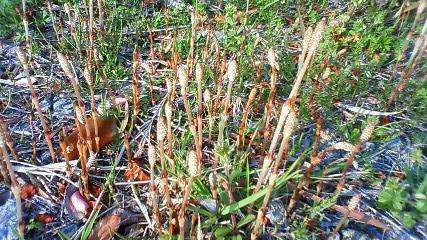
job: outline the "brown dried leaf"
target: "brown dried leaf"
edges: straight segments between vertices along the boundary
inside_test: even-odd
[[[134,158],[133,160],[129,162],[128,167],[125,171],[124,176],[127,181],[146,181],[150,180],[150,178],[142,169],[137,162],[136,158],[135,160]]]
[[[112,238],[114,234],[118,229],[120,227],[121,217],[120,215],[116,215],[112,215],[106,216],[101,219],[95,226],[92,231],[91,235],[89,236],[89,240],[107,240],[112,239]]]
[[[54,219],[54,218],[51,214],[45,213],[41,213],[43,214],[37,214],[36,216],[36,220],[43,224],[47,224],[51,223]]]
[[[107,119],[97,118],[98,133],[99,139],[100,150],[110,144],[112,140],[115,126],[115,119],[113,118]],[[66,151],[68,152],[68,156],[70,160],[77,159],[79,156],[77,147],[78,135],[78,130],[76,127],[69,135],[64,138],[67,147]],[[89,126],[92,145],[92,149],[96,150],[95,131],[93,118],[88,118],[88,122]],[[85,127],[82,127],[82,135],[86,137],[86,132]]]
[[[29,183],[24,185],[21,190],[21,199],[26,200],[26,199],[30,199],[35,195],[37,191],[34,185],[33,185]]]

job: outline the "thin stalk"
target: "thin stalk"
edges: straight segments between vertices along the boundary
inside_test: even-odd
[[[80,138],[79,140],[78,138],[77,145],[77,146],[79,154],[79,161],[81,165],[82,172],[80,177],[82,182],[83,188],[83,192],[86,199],[89,199],[90,197],[89,185],[88,180],[87,162],[86,150],[86,146],[85,145]]]
[[[94,5],[93,0],[89,0],[89,27],[88,25],[89,47],[91,49],[93,49],[94,45],[94,39],[93,35],[94,29]]]
[[[203,95],[204,96],[204,100],[206,105],[206,107],[208,114],[208,138],[210,142],[212,138],[212,130],[214,121],[213,116],[213,112],[211,98],[210,90],[206,89]]]
[[[268,172],[269,166],[273,160],[273,156],[279,137],[281,131],[291,109],[294,109],[294,107],[299,88],[301,84],[303,78],[319,45],[323,38],[323,36],[326,26],[326,22],[323,18],[322,21],[318,23],[310,40],[307,56],[304,60],[304,64],[298,73],[292,89],[289,95],[288,99],[282,106],[281,112],[279,118],[269,149],[267,155],[264,160],[259,178],[253,193],[258,192],[261,187]]]
[[[288,206],[287,211],[290,212],[296,204],[298,200],[299,196],[299,192],[306,186],[309,184],[311,176],[315,166],[317,166],[320,161],[321,158],[319,158],[318,153],[318,147],[320,143],[320,132],[322,128],[323,121],[322,117],[319,116],[316,123],[316,132],[313,147],[313,151],[312,151],[310,159],[311,159],[309,167],[306,169],[303,177],[296,189],[295,189],[291,198]]]
[[[86,137],[81,140],[85,139],[88,148],[90,152],[93,152],[92,146],[91,133],[89,126],[88,119],[86,115],[85,106],[85,105],[80,93],[78,83],[77,85],[77,80],[74,74],[71,69],[72,69],[72,67],[70,63],[64,55],[58,52],[58,58],[60,65],[72,84],[75,96],[78,104],[78,108],[74,108],[80,110],[80,114],[78,111],[75,113],[78,113],[77,118],[82,125],[84,125],[86,132]],[[86,166],[82,166],[83,169]]]
[[[399,94],[404,90],[408,83],[413,72],[414,72],[415,68],[421,60],[425,58],[424,53],[427,47],[427,19],[426,19],[423,26],[421,33],[416,42],[412,53],[410,59],[409,59],[397,85],[394,88],[390,94],[387,104],[384,111],[388,111],[395,103]]]
[[[185,238],[185,215],[186,207],[190,194],[191,194],[192,186],[196,176],[200,174],[200,161],[198,160],[197,153],[191,150],[188,154],[187,158],[188,170],[189,174],[190,172],[190,178],[187,184],[184,195],[179,214],[179,220],[180,236],[180,240],[184,240]]]
[[[94,131],[95,137],[96,147],[95,151],[97,152],[101,149],[99,144],[100,140],[98,126],[96,104],[95,105],[94,89],[93,80],[91,70],[91,61],[88,61],[88,63],[84,70],[84,75],[89,87],[90,92],[91,106],[91,112],[94,125]]]
[[[132,75],[132,85],[133,105],[133,119],[135,123],[135,121],[138,115],[139,111],[139,100],[138,81],[138,72],[140,67],[139,54],[138,47],[136,46],[133,53],[133,61],[132,70],[133,68]]]
[[[23,237],[25,232],[25,226],[23,221],[22,212],[21,191],[20,187],[19,185],[10,160],[6,146],[5,135],[2,128],[0,130],[0,149],[3,156],[3,158],[6,164],[9,171],[9,175],[11,182],[11,190],[15,198],[16,202],[17,215],[18,227],[18,231],[20,236]]]
[[[267,147],[268,141],[269,143],[271,133],[270,120],[270,114],[271,114],[276,93],[277,71],[279,70],[279,66],[276,60],[274,49],[270,48],[268,51],[268,60],[271,67],[270,90],[271,88],[267,104],[265,108],[265,119],[264,126],[263,130],[264,140],[263,146]]]
[[[24,29],[25,33],[26,43],[27,48],[29,48],[30,44],[29,29],[28,23],[29,24],[26,11],[26,0],[23,0],[21,1],[22,5],[22,14]]]
[[[53,13],[52,7],[50,1],[47,2],[47,7],[51,18],[52,20],[52,24],[55,34],[56,37],[58,42],[62,42],[61,41],[58,31],[56,23],[56,19],[54,14]],[[23,2],[26,0],[22,0]]]
[[[191,33],[189,53],[187,59],[187,68],[191,74],[192,72],[194,61],[194,57],[195,41],[196,35],[197,17],[197,10],[196,10],[192,13],[191,18],[191,25],[192,23]]]
[[[150,27],[147,24],[147,28],[149,32],[150,50],[150,52],[149,57],[151,61],[150,65],[150,69],[147,73],[149,81],[149,93],[152,105],[154,106],[155,105],[155,101],[153,84],[152,75],[154,72],[153,61],[154,63],[154,40],[152,32]]]
[[[63,127],[62,130],[59,134],[59,144],[65,160],[66,164],[66,176],[67,178],[71,177],[71,174],[72,168],[69,162],[70,160],[68,153],[67,144],[65,140],[65,130]]]
[[[8,172],[8,168],[6,164],[3,160],[3,154],[1,150],[0,151],[0,172],[1,174],[0,179],[4,185],[10,188],[11,186],[11,184]]]
[[[164,117],[160,117],[158,118],[157,127],[157,139],[159,146],[159,151],[161,166],[161,175],[163,190],[166,199],[168,210],[169,222],[171,222],[173,217],[173,203],[171,197],[170,188],[168,180],[167,166],[166,165],[164,147],[164,140],[167,136],[166,121]]]
[[[173,151],[173,145],[172,126],[172,119],[173,113],[171,104],[170,99],[166,101],[164,110],[166,119],[167,130],[168,150],[169,159],[171,160],[171,167],[173,172],[175,173],[175,169],[176,169],[174,156]]]
[[[45,139],[46,143],[47,143],[52,160],[54,162],[56,161],[55,154],[51,138],[51,131],[48,126],[43,116],[44,116],[42,111],[41,110],[40,104],[35,90],[30,77],[30,70],[27,61],[26,52],[25,54],[24,50],[17,46],[16,51],[17,55],[24,69],[24,73],[27,79],[27,83],[30,89],[33,105],[37,112],[42,126]]]
[[[163,234],[162,233],[162,227],[161,216],[159,210],[158,203],[157,188],[155,182],[155,165],[157,161],[157,156],[156,152],[155,147],[150,144],[149,143],[148,150],[148,156],[150,167],[150,192],[152,200],[153,213],[154,217],[155,217],[157,230],[159,235]]]
[[[19,157],[18,153],[15,148],[13,144],[13,142],[12,138],[9,133],[6,125],[2,118],[0,118],[0,131],[1,129],[4,133],[4,135],[6,142],[6,144],[13,157],[16,161],[19,161]]]
[[[200,159],[202,157],[201,146],[198,144],[200,143],[198,135],[196,128],[194,124],[193,117],[187,95],[187,90],[186,90],[188,83],[188,74],[187,69],[185,66],[181,66],[178,70],[178,77],[181,87],[181,94],[184,104],[185,109],[187,114],[189,127],[194,139],[197,154]]]
[[[96,47],[93,52],[94,54],[95,64],[96,66],[101,79],[104,85],[107,90],[108,94],[110,98],[111,103],[115,109],[116,108],[117,108],[116,98],[114,94],[106,76],[102,69],[102,66],[100,60],[99,54],[100,54]]]
[[[171,102],[173,102],[176,94],[176,85],[178,78],[178,61],[179,57],[176,46],[177,38],[177,33],[175,30],[172,40],[172,57],[171,62],[173,73],[174,73],[174,77],[172,81],[172,90],[170,98]]]
[[[31,134],[32,155],[31,158],[34,165],[37,165],[37,157],[36,142],[36,138],[34,132],[34,128],[33,124],[34,118],[34,114],[32,110],[29,116],[29,123]]]
[[[246,128],[247,120],[249,113],[249,111],[252,105],[255,100],[258,93],[258,89],[257,88],[253,88],[250,93],[249,96],[248,101],[244,109],[241,121],[239,128],[238,145],[238,149],[240,149],[240,150],[244,148],[244,140],[245,136],[244,135]]]
[[[233,82],[235,81],[237,74],[237,63],[234,59],[228,63],[227,70],[228,85],[227,90],[226,97],[224,101],[223,107],[223,111],[221,115],[221,120],[219,127],[218,142],[221,146],[223,142],[223,134],[226,122],[227,122],[229,116],[228,113],[229,107],[231,100],[231,95],[233,86]]]
[[[220,71],[216,85],[216,94],[214,108],[214,115],[216,114],[220,107],[220,102],[223,84],[223,78],[225,73],[226,67],[225,55],[224,58],[221,64],[219,63],[217,64],[220,64]]]
[[[283,131],[283,136],[281,146],[279,152],[274,162],[273,169],[272,168],[266,194],[264,197],[263,202],[260,208],[259,208],[256,221],[251,233],[251,239],[256,240],[259,234],[259,229],[261,225],[262,219],[264,218],[265,212],[273,190],[276,183],[276,180],[278,176],[278,172],[281,161],[282,163],[282,158],[287,159],[288,150],[289,146],[289,140],[292,134],[296,124],[297,118],[297,114],[295,110],[291,106]]]
[[[106,32],[104,28],[103,10],[103,5],[102,0],[97,0],[98,10],[98,16],[100,28],[101,33],[104,40],[105,40],[106,34]]]
[[[203,125],[202,121],[203,103],[203,89],[202,85],[203,77],[203,65],[199,63],[196,66],[196,78],[198,94],[198,106],[197,123],[198,137],[199,141],[198,143],[201,147],[202,149],[203,137]]]
[[[345,178],[350,167],[356,156],[360,151],[362,145],[369,140],[369,139],[373,133],[378,123],[378,119],[374,119],[373,121],[369,122],[365,128],[363,130],[361,134],[360,139],[358,144],[356,144],[354,149],[346,160],[344,167],[342,171],[342,175],[338,184],[336,188],[339,193],[345,185]]]
[[[76,47],[79,53],[81,52],[81,50],[77,35],[76,30],[76,25],[73,17],[72,17],[69,5],[66,2],[64,5],[64,9],[68,17],[69,22],[70,26],[70,32],[73,39],[76,45]]]
[[[350,200],[348,204],[348,211],[344,213],[339,222],[335,228],[331,235],[332,240],[333,239],[343,225],[347,220],[351,212],[355,210],[361,199],[361,194],[355,194]]]

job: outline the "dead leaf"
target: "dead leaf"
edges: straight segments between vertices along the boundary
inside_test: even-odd
[[[137,162],[139,161],[136,159],[134,159],[128,163],[128,168],[125,170],[124,177],[127,181],[146,181],[150,180],[150,178],[142,169]]]
[[[21,199],[26,200],[26,199],[30,199],[35,195],[37,191],[34,185],[33,185],[29,183],[24,185],[21,190]]]
[[[79,220],[83,219],[83,218],[88,214],[90,207],[88,203],[83,197],[77,188],[73,186],[71,186],[67,189],[64,202],[67,212],[76,219]]]
[[[101,219],[95,226],[92,231],[91,235],[89,236],[89,240],[108,240],[113,238],[115,232],[119,229],[121,220],[121,216],[113,214],[113,215],[106,216]]]
[[[54,219],[54,218],[51,214],[45,213],[41,213],[43,214],[37,214],[36,216],[36,220],[43,224],[47,224],[51,223]]]
[[[97,118],[98,133],[100,149],[110,144],[112,140],[115,126],[115,119],[113,118],[107,119]],[[64,138],[67,148],[61,151],[67,151],[70,160],[78,159],[79,155],[77,147],[78,135],[78,130],[76,127],[69,135]],[[88,118],[88,122],[89,126],[92,145],[92,149],[96,150],[95,131],[93,118]],[[82,135],[86,137],[86,131],[84,125],[82,128]]]
[[[101,194],[102,190],[102,187],[94,184],[90,184],[89,186],[89,190],[91,194],[92,194],[96,197],[97,197]]]
[[[284,17],[288,25],[291,25],[295,23],[295,21],[292,17],[288,16],[286,16]]]

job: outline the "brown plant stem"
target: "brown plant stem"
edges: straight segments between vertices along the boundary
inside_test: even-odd
[[[378,123],[378,119],[375,119],[367,124],[367,125],[363,130],[358,144],[356,144],[353,150],[350,155],[346,160],[344,167],[342,171],[342,175],[338,184],[336,188],[338,193],[344,188],[345,184],[345,178],[350,167],[356,156],[360,151],[361,150],[361,146],[366,142],[367,142],[373,133]]]
[[[201,147],[202,149],[203,137],[203,125],[202,121],[203,103],[203,89],[202,85],[203,77],[203,65],[199,63],[197,64],[196,65],[196,78],[198,94],[198,104],[197,123],[198,137],[199,141],[198,143]]]
[[[256,87],[252,89],[249,95],[248,100],[244,109],[241,121],[239,128],[238,145],[238,149],[240,149],[240,150],[244,148],[244,135],[246,127],[248,115],[249,115],[249,111],[252,105],[255,100],[258,93],[258,89]]]
[[[191,33],[189,53],[187,59],[187,68],[190,73],[192,73],[194,61],[194,57],[195,41],[196,35],[197,17],[197,10],[194,11],[196,12],[192,12],[191,17],[191,25],[192,25],[191,29]]]
[[[33,124],[34,114],[32,110],[29,116],[29,122],[31,134],[32,155],[31,158],[34,165],[37,165],[37,157],[36,142],[36,138],[34,132],[34,128]]]
[[[149,59],[150,57],[151,62],[149,66],[149,70],[147,73],[149,81],[149,93],[152,105],[155,105],[155,100],[153,86],[152,74],[154,74],[154,69],[153,65],[154,59],[154,40],[152,32],[150,26],[147,25],[147,28],[149,32],[150,50]]]
[[[22,5],[22,14],[24,29],[25,33],[26,43],[27,48],[29,48],[30,44],[29,29],[28,23],[29,24],[26,11],[26,0],[23,0],[21,1]]]
[[[265,108],[265,119],[263,131],[264,140],[263,145],[266,149],[268,143],[270,139],[271,132],[270,121],[270,115],[272,111],[273,106],[273,102],[275,98],[276,93],[277,71],[279,69],[278,64],[275,59],[275,53],[274,51],[271,47],[268,51],[268,57],[269,63],[271,67],[270,91],[270,92],[267,104]]]
[[[1,129],[0,127],[0,148],[4,161],[5,162],[8,169],[11,185],[11,190],[15,198],[16,202],[17,215],[18,227],[18,231],[20,236],[23,237],[25,232],[25,226],[23,221],[22,212],[21,191],[20,187],[17,181],[17,179],[6,148],[5,134],[2,127]],[[6,179],[5,175],[4,178]]]
[[[117,108],[116,98],[114,94],[106,76],[102,69],[102,67],[99,56],[100,53],[99,52],[95,47],[93,52],[94,54],[95,64],[98,71],[100,77],[107,91],[110,98],[111,103],[114,108]]]
[[[92,49],[93,49],[94,45],[94,39],[93,35],[94,29],[94,5],[93,0],[89,0],[89,21],[88,30],[89,44],[89,48]]]
[[[71,177],[72,168],[69,162],[70,160],[68,153],[67,144],[65,141],[65,130],[63,127],[62,130],[59,134],[59,144],[61,149],[64,156],[64,157],[66,164],[66,176],[67,178]]]
[[[11,184],[8,172],[8,169],[6,164],[3,160],[3,154],[1,150],[0,151],[0,172],[1,174],[0,179],[4,185],[10,188]]]
[[[83,191],[84,195],[87,200],[90,198],[90,193],[89,188],[88,177],[87,164],[86,147],[84,143],[83,143],[81,139],[80,138],[77,142],[77,146],[79,154],[79,161],[81,165],[81,179],[83,187]]]
[[[389,228],[388,226],[381,222],[375,219],[371,218],[362,212],[355,210],[352,211],[348,208],[337,204],[333,204],[330,208],[335,211],[339,212],[343,214],[348,214],[348,218],[349,217],[356,220],[382,229],[383,230],[388,230]],[[310,199],[318,203],[323,203],[324,201],[325,200],[313,194],[303,190],[301,190],[299,194],[304,197],[308,199]]]
[[[315,166],[317,166],[320,161],[320,159],[318,155],[318,148],[320,141],[320,133],[322,129],[323,120],[321,116],[318,116],[316,123],[316,132],[313,147],[310,160],[311,159],[309,167],[306,169],[301,181],[297,187],[294,191],[289,203],[287,210],[289,213],[297,203],[299,197],[299,193],[303,188],[309,184],[311,176]]]
[[[224,56],[222,61],[220,65],[220,70],[217,82],[216,83],[216,93],[215,102],[213,110],[213,115],[216,115],[220,107],[220,102],[223,84],[223,80],[226,68],[226,65],[225,56]]]
[[[181,85],[181,94],[184,104],[185,109],[187,114],[189,127],[194,139],[197,154],[199,159],[201,159],[202,155],[201,146],[198,144],[200,143],[198,135],[195,124],[194,125],[193,117],[188,99],[187,94],[188,74],[187,69],[185,66],[181,66],[179,70],[178,71],[178,75],[179,81]]]
[[[133,53],[133,57],[132,74],[132,85],[133,105],[133,119],[135,123],[135,121],[138,115],[139,111],[139,100],[138,81],[138,72],[140,67],[139,54],[138,47],[136,46]]]
[[[97,0],[98,10],[98,16],[100,28],[101,33],[104,40],[105,40],[106,34],[106,32],[104,28],[104,24],[103,11],[103,5],[102,0]]]
[[[427,47],[427,19],[426,19],[423,26],[422,31],[415,44],[414,49],[409,60],[406,65],[406,67],[401,75],[400,79],[398,83],[394,88],[390,94],[387,104],[384,110],[387,111],[394,105],[400,92],[402,92],[407,85],[413,72],[414,72],[415,68],[421,60],[425,58],[425,51]]]
[[[283,131],[283,136],[279,152],[274,162],[273,169],[272,169],[266,194],[263,201],[262,206],[259,208],[256,221],[251,233],[251,239],[255,240],[258,238],[260,225],[263,219],[273,190],[276,183],[276,181],[280,164],[283,158],[286,160],[288,152],[289,144],[289,140],[295,127],[297,119],[297,114],[295,110],[291,107],[287,118],[285,124]]]
[[[91,63],[90,58],[88,62],[88,63],[84,70],[84,74],[89,87],[90,95],[91,112],[93,120],[94,126],[94,132],[95,136],[96,148],[95,152],[98,152],[100,149],[100,141],[98,125],[97,117],[97,113],[95,101],[94,92],[93,80],[91,70]]]
[[[188,171],[190,175],[190,178],[188,182],[185,190],[183,199],[178,217],[179,222],[180,234],[180,239],[183,240],[185,239],[185,216],[186,206],[191,193],[192,187],[194,181],[196,176],[200,175],[200,160],[197,155],[197,153],[192,150],[191,149],[188,153],[187,160]]]
[[[148,156],[150,167],[150,192],[152,200],[153,213],[154,217],[155,217],[157,230],[159,235],[163,234],[162,233],[162,226],[161,217],[158,206],[157,188],[155,182],[155,165],[157,161],[157,156],[156,152],[155,147],[150,144],[149,143],[148,150]]]
[[[291,109],[294,109],[294,106],[298,92],[300,86],[303,78],[309,66],[317,48],[323,38],[323,34],[326,27],[326,22],[323,18],[322,21],[318,23],[314,32],[310,40],[310,46],[308,49],[307,55],[301,68],[298,72],[296,79],[294,83],[288,99],[282,106],[281,112],[279,118],[267,155],[264,159],[261,172],[255,188],[253,193],[258,192],[262,185],[269,169],[269,167],[273,160],[273,156],[279,137],[280,133],[282,129],[286,119]],[[309,40],[304,39],[305,42]]]
[[[42,126],[45,139],[46,143],[47,143],[52,160],[54,162],[56,161],[55,154],[51,138],[51,131],[48,126],[43,116],[44,116],[42,111],[41,110],[40,104],[35,90],[30,77],[30,71],[29,66],[27,60],[26,54],[22,48],[18,47],[17,46],[16,51],[17,55],[24,69],[24,73],[27,79],[27,83],[29,87],[31,92],[32,102],[37,112]]]
[[[172,221],[173,217],[173,203],[171,198],[170,187],[168,181],[168,177],[164,148],[164,139],[166,138],[167,132],[166,125],[166,121],[164,117],[160,117],[158,118],[157,127],[157,139],[159,146],[159,151],[161,166],[161,174],[163,190],[166,200],[168,209],[169,223]],[[172,225],[169,226],[172,227]]]
[[[172,55],[171,62],[172,68],[174,75],[174,77],[172,81],[172,90],[170,98],[171,102],[173,102],[176,94],[176,85],[178,78],[178,65],[179,57],[176,46],[177,37],[177,33],[175,30],[172,40]]]
[[[333,239],[343,225],[347,220],[351,212],[355,210],[357,205],[359,204],[361,197],[361,195],[359,194],[355,194],[350,200],[348,205],[348,209],[349,211],[344,213],[339,222],[335,228],[331,235],[331,236]]]
[[[2,130],[3,131],[6,143],[7,146],[13,157],[16,161],[19,161],[19,157],[18,153],[15,148],[13,144],[13,140],[8,131],[8,129],[5,123],[1,117],[0,119],[0,130]]]
[[[172,125],[172,117],[173,113],[171,104],[170,99],[166,101],[164,110],[166,119],[167,130],[168,150],[169,159],[171,160],[171,167],[173,172],[175,172],[176,166],[175,167],[175,162],[173,150],[173,144]]]
[[[184,240],[185,238],[185,209],[190,195],[193,183],[195,178],[194,176],[190,176],[190,178],[188,181],[185,191],[183,199],[181,206],[181,210],[180,210],[178,218],[179,218],[180,238],[180,240]]]
[[[69,22],[70,26],[70,32],[73,39],[76,45],[76,48],[78,52],[81,52],[80,46],[77,35],[76,30],[76,25],[74,20],[71,14],[70,8],[68,3],[65,3],[64,5],[64,9],[68,17]]]
[[[83,137],[81,140],[86,140],[87,146],[90,152],[93,152],[92,145],[91,135],[87,115],[86,117],[85,105],[80,93],[78,83],[77,85],[77,80],[73,72],[72,71],[72,67],[70,63],[64,55],[58,52],[58,59],[61,66],[64,72],[69,79],[72,84],[74,92],[77,102],[77,108],[73,108],[76,110],[77,120],[77,124],[78,126],[79,122],[83,125],[84,125],[86,132],[86,138]],[[82,165],[82,169],[86,167],[86,165]]]
[[[55,34],[56,37],[58,42],[61,42],[60,36],[58,32],[56,20],[55,15],[53,13],[52,6],[50,1],[47,1],[47,5],[48,11],[52,20],[52,26],[54,30]],[[26,0],[22,0],[23,2]]]

